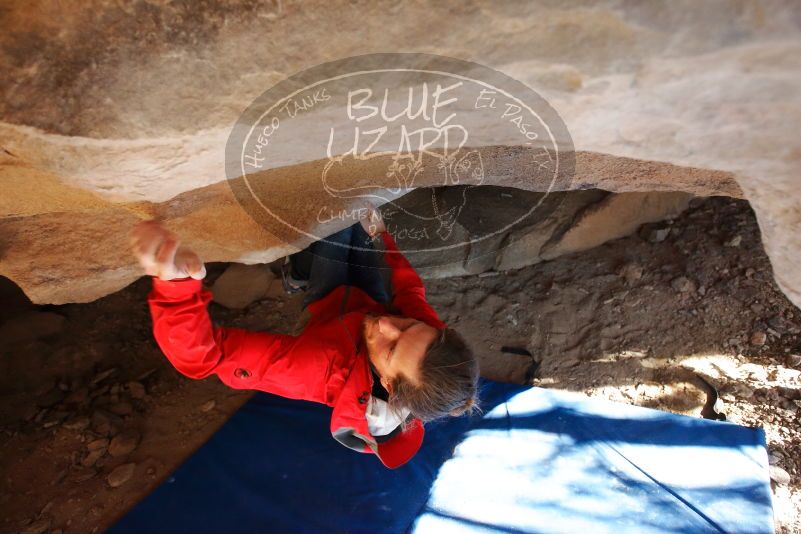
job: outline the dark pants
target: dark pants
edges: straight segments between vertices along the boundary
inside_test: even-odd
[[[360,288],[378,302],[389,303],[389,299],[383,274],[388,268],[381,252],[373,247],[373,242],[359,222],[324,239],[314,243],[302,251],[290,256],[292,267],[292,277],[298,280],[309,280],[303,301],[304,310],[310,303],[325,297],[330,291],[341,285],[350,285]]]

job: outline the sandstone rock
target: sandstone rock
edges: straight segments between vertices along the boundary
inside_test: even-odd
[[[115,488],[120,487],[131,479],[135,471],[136,464],[132,463],[126,463],[115,468],[107,477],[107,482],[110,487]]]
[[[272,273],[267,265],[251,265],[233,264],[217,279],[212,287],[213,300],[226,307],[236,309],[245,307],[253,302],[262,298],[266,295],[271,285],[276,282],[276,278]]]
[[[542,248],[540,256],[544,259],[551,259],[561,255],[589,249],[610,240],[626,236],[635,231],[640,225],[650,222],[655,222],[680,213],[688,206],[691,195],[682,192],[670,193],[622,193],[609,196],[604,200],[585,209],[563,234],[552,236]]]
[[[139,443],[140,439],[140,434],[134,430],[129,430],[121,433],[112,439],[108,448],[109,454],[113,457],[120,457],[129,454],[135,450]]]
[[[711,10],[701,2],[683,1],[674,6],[656,2],[629,7],[607,0],[594,3],[592,10],[577,4],[529,4],[458,10],[439,5],[393,10],[380,5],[315,5],[315,13],[343,35],[359,32],[360,40],[332,38],[321,48],[314,45],[306,13],[257,3],[238,9],[198,8],[198,17],[180,17],[174,2],[148,5],[158,20],[176,20],[187,42],[204,42],[202,49],[175,40],[174,24],[147,28],[148,39],[141,39],[143,20],[111,3],[98,3],[83,12],[64,2],[43,10],[27,10],[25,2],[11,5],[6,16],[26,31],[0,34],[2,49],[20,51],[0,59],[5,76],[0,80],[3,150],[0,177],[6,187],[0,202],[0,235],[4,236],[0,273],[16,281],[36,303],[89,301],[124,287],[141,274],[127,251],[126,232],[141,217],[161,216],[209,261],[270,262],[306,244],[283,242],[243,215],[223,180],[225,139],[238,114],[257,95],[289,73],[339,57],[357,55],[376,48],[407,50],[435,28],[441,37],[432,51],[443,56],[470,56],[537,89],[563,115],[578,150],[575,189],[597,188],[616,192],[684,191],[699,195],[746,196],[755,209],[778,284],[795,304],[801,304],[801,274],[799,270],[801,206],[797,185],[800,142],[793,127],[801,118],[799,4],[756,0],[743,9]],[[292,207],[312,205],[300,172],[320,147],[307,144],[302,126],[290,134],[295,146],[273,162],[289,185],[276,180],[276,188]],[[500,148],[486,147],[488,184],[544,191],[548,184],[534,183],[509,149],[513,144],[499,128],[487,137]],[[263,33],[266,20],[276,46],[254,50],[251,44]],[[308,114],[308,121],[341,126],[322,109]],[[248,73],[227,67],[248,57]]]
[[[495,269],[500,270],[516,269],[542,261],[540,254],[542,248],[556,231],[562,231],[570,226],[575,218],[577,213],[588,206],[601,200],[606,196],[603,192],[595,190],[578,191],[574,194],[558,196],[550,195],[546,200],[550,205],[544,206],[543,217],[531,226],[511,232],[495,261]]]

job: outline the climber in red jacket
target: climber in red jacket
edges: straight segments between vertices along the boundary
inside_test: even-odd
[[[149,302],[157,342],[174,367],[189,378],[200,379],[215,373],[229,387],[264,391],[286,397],[324,403],[333,408],[330,428],[334,439],[353,450],[376,454],[387,468],[397,468],[414,456],[423,441],[423,422],[450,415],[456,416],[473,410],[477,397],[478,364],[475,356],[459,334],[446,326],[426,301],[422,281],[398,248],[375,209],[369,217],[313,245],[292,257],[289,288],[304,289],[307,293],[304,303],[312,315],[301,334],[296,336],[213,326],[206,309],[212,294],[202,286],[206,268],[195,253],[179,244],[178,238],[154,220],[141,223],[132,232],[132,246],[146,273],[154,277]],[[385,248],[383,258],[391,269],[392,299],[381,288],[379,270],[362,256],[353,261],[359,251],[375,253],[371,244],[380,234]]]

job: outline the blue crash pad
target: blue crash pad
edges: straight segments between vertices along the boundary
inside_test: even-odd
[[[578,394],[484,382],[481,397],[485,415],[428,424],[424,446],[411,462],[396,470],[386,470],[374,456],[353,452],[336,443],[328,433],[329,407],[259,393],[241,408],[214,436],[167,480],[110,529],[113,533],[170,532],[346,532],[350,533],[547,532],[713,532],[774,533],[764,433],[756,429],[586,398]]]

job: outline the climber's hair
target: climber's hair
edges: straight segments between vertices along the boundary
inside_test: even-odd
[[[408,408],[414,416],[425,422],[448,416],[458,416],[478,411],[477,386],[479,374],[479,366],[476,356],[459,333],[449,327],[441,330],[440,336],[428,348],[420,366],[419,383],[415,384],[404,377],[399,376],[392,381],[389,399],[389,406],[396,410]]]

